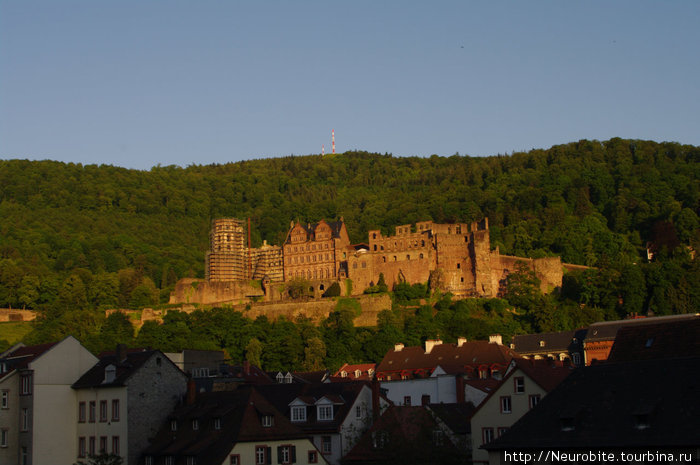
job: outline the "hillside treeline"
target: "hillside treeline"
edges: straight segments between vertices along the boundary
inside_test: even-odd
[[[689,251],[699,249],[700,148],[674,143],[613,139],[605,142],[583,141],[508,156],[476,157],[461,156],[420,158],[353,152],[329,156],[294,156],[206,166],[157,166],[146,172],[110,166],[19,160],[0,161],[0,306],[33,308],[58,313],[72,309],[135,308],[164,302],[174,283],[181,277],[202,277],[211,219],[222,217],[251,218],[253,247],[263,242],[282,244],[291,220],[314,221],[344,217],[353,242],[367,241],[367,230],[378,228],[389,234],[396,225],[428,219],[438,222],[474,221],[489,216],[492,245],[505,254],[535,257],[558,255],[566,262],[597,267],[596,277],[572,277],[571,298],[580,304],[608,310],[671,313],[695,311],[700,307],[698,268]],[[648,242],[657,255],[650,263],[645,257]]]

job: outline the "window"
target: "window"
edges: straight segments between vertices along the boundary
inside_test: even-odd
[[[84,437],[79,437],[78,453],[78,457],[86,457],[87,453],[86,444],[86,438]]]
[[[329,421],[333,419],[332,406],[333,405],[319,405],[318,408],[318,420],[323,421]]]
[[[457,263],[457,269],[460,269],[461,268],[461,264],[459,263]]]
[[[119,412],[120,408],[120,403],[119,399],[113,399],[112,402],[112,413],[111,420],[114,421],[119,421],[120,416]]]
[[[523,377],[515,377],[514,380],[514,393],[519,394],[521,394],[525,392],[525,382]]]
[[[153,457],[151,456],[145,456],[145,460],[144,461],[145,465],[153,465]]]
[[[21,431],[25,432],[29,430],[29,412],[28,408],[23,408],[21,414]]]
[[[255,451],[255,460],[256,465],[263,465],[267,464],[267,447],[265,446],[256,446]]]
[[[199,426],[198,419],[193,419],[192,422],[192,430],[196,430],[195,431],[199,429]]]
[[[186,464],[189,465],[196,465],[197,461],[196,462],[196,457],[192,456],[187,456],[186,460]]]
[[[86,402],[82,401],[84,402],[79,402],[79,410],[78,421],[83,424],[86,420]]]
[[[572,431],[575,429],[575,425],[574,418],[572,417],[563,417],[561,418],[560,419],[560,423],[561,431]]]
[[[506,427],[499,427],[497,431],[498,435],[498,437],[500,437],[507,432],[508,428]]]
[[[304,406],[294,406],[291,408],[291,412],[292,418],[291,417],[292,422],[301,422],[306,421],[306,407]]]
[[[426,405],[430,404],[430,395],[428,394],[423,394],[421,397],[421,405]]]
[[[308,463],[317,463],[318,461],[318,456],[316,451],[308,451]]]
[[[236,454],[232,454],[234,455],[230,455],[229,465],[240,465],[240,455]]]
[[[436,446],[443,446],[444,442],[444,434],[442,430],[437,429],[433,431],[433,444]]]
[[[385,431],[376,431],[372,433],[372,445],[374,449],[383,449],[386,445],[388,441],[388,433]]]
[[[214,421],[214,429],[216,430],[220,430],[221,428],[221,419],[219,418],[215,418]]]
[[[529,398],[529,408],[531,409],[535,407],[539,402],[541,397],[539,394],[534,394],[536,395],[530,395]]]
[[[170,430],[173,431],[177,431],[177,421],[175,420],[171,420],[170,425]]]
[[[332,448],[331,437],[329,436],[322,436],[322,445],[321,450],[323,454],[331,454],[332,452]]]
[[[4,429],[0,430],[0,447],[4,448],[9,446],[8,445],[8,431],[7,429]]]
[[[89,453],[92,457],[93,456],[96,454],[96,440],[95,436],[90,436],[92,437],[89,437]]]
[[[25,375],[21,375],[21,387],[20,394],[23,395],[31,395],[32,391],[31,389],[32,387],[32,375],[30,374],[23,374]]]
[[[100,445],[99,452],[102,453],[107,453],[107,436],[101,436],[100,439]]]
[[[290,445],[281,445],[283,446],[278,446],[277,451],[277,458],[278,458],[277,462],[283,464],[288,464],[296,462],[295,451],[295,447]]]
[[[356,412],[356,417],[357,419],[361,419],[363,417],[362,406],[358,405],[355,410]]]
[[[411,397],[409,396],[404,396],[403,403],[403,405],[408,406],[412,405],[411,404]]]
[[[21,465],[27,465],[28,463],[28,451],[26,446],[23,446],[21,449]]]
[[[107,401],[105,400],[101,400],[100,403],[100,422],[106,422],[108,417],[107,416]]]
[[[8,409],[9,407],[9,391],[7,390],[3,390],[1,394],[0,407],[0,408],[4,409]]]
[[[173,456],[166,456],[165,459],[165,465],[174,465],[174,460]]]
[[[511,397],[509,396],[502,396],[500,399],[501,413],[504,414],[509,414],[512,412]]]
[[[119,436],[112,436],[112,454],[116,455],[120,455],[120,447]]]
[[[95,401],[90,401],[89,404],[89,420],[90,424],[95,422],[96,412],[96,405]]]
[[[271,427],[273,424],[273,416],[269,415],[263,415],[262,418],[262,426],[265,427]]]
[[[573,363],[575,366],[579,366],[580,364],[580,354],[576,352],[572,354],[572,359]]]
[[[482,444],[486,444],[491,442],[494,438],[494,432],[493,428],[487,427],[489,428],[482,428]]]

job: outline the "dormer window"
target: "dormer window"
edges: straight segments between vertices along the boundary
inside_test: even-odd
[[[276,376],[276,381],[279,383],[283,383],[284,381],[284,375],[281,374],[283,373],[278,373]]]
[[[344,378],[346,378],[348,373],[346,371],[342,371],[341,373],[341,377]]]
[[[539,342],[539,346],[541,347],[545,347],[545,342],[546,341],[542,340],[540,341]]]
[[[372,443],[374,449],[383,449],[387,445],[388,439],[388,433],[385,431],[376,431],[372,433]]]
[[[174,432],[175,431],[177,431],[177,421],[175,420],[171,420],[170,423],[170,430]]]
[[[265,427],[272,427],[274,422],[273,420],[273,416],[271,415],[263,415],[262,418],[262,426]]]
[[[645,344],[645,348],[649,348],[653,345],[654,339],[652,336],[651,338],[647,339],[646,343]]]
[[[198,419],[193,419],[192,422],[192,429],[196,431],[197,430],[199,429],[199,424]]]
[[[371,377],[374,373],[375,370],[371,368],[368,371],[368,375]]]
[[[291,384],[292,382],[292,377],[291,373],[287,373],[284,378],[284,382],[287,384]]]
[[[319,421],[329,421],[333,420],[333,406],[330,404],[317,405],[317,415]]]
[[[355,370],[355,377],[358,378],[361,376],[361,370]]]
[[[560,423],[561,431],[574,431],[575,427],[574,417],[563,417],[561,418],[560,419]]]
[[[216,430],[220,430],[221,428],[221,419],[217,417],[218,418],[214,418],[214,429]]]
[[[105,376],[104,383],[111,383],[115,381],[116,377],[116,366],[112,364],[105,366]]]
[[[294,406],[292,407],[291,408],[291,418],[292,422],[305,422],[307,418],[306,413],[306,407],[304,406]]]

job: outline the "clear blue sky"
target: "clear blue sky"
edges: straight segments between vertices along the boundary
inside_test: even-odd
[[[356,149],[405,156],[465,154],[479,156],[548,147],[581,139],[636,138],[700,145],[700,1],[442,1],[301,1],[59,0],[0,0],[0,157],[59,160],[147,169],[155,165],[223,163],[253,158],[320,153],[322,143],[330,153],[331,129],[335,129],[337,152]]]

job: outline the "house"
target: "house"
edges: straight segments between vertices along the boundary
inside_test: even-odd
[[[467,462],[467,451],[453,443],[450,436],[445,432],[446,424],[438,421],[434,415],[424,406],[390,406],[341,461],[345,464],[459,464]]]
[[[241,386],[237,390],[196,394],[189,391],[186,403],[179,406],[170,413],[160,427],[152,443],[145,451],[138,463],[142,465],[232,465],[251,464],[262,465],[274,463],[285,464],[323,464],[328,462],[304,432],[291,422],[257,391],[255,386]]]
[[[574,370],[571,366],[546,360],[538,360],[515,358],[511,363],[505,376],[498,387],[482,402],[471,417],[472,460],[474,464],[484,464],[489,463],[488,453],[480,447],[505,433],[517,420],[534,407],[565,378]]]
[[[33,346],[16,345],[0,355],[0,464],[42,465],[68,465],[74,463],[79,444],[73,423],[77,410],[77,402],[70,385],[98,360],[71,335],[58,342]]]
[[[125,459],[125,463],[134,464],[148,443],[148,438],[154,435],[167,416],[182,398],[187,390],[187,377],[171,360],[158,350],[146,350],[128,351],[124,345],[119,345],[114,353],[104,355],[88,370],[72,384],[78,406],[68,418],[74,419],[74,426],[68,429],[77,430],[77,450],[69,463],[84,459],[89,455],[103,452],[118,455]]]
[[[586,336],[587,329],[578,329],[580,330],[521,335],[516,335],[512,337],[510,348],[524,358],[543,359],[550,359],[560,361],[570,360],[573,365],[578,367],[584,365],[584,359],[583,342]]]
[[[642,317],[633,319],[612,321],[594,323],[589,326],[584,342],[585,364],[590,365],[595,362],[605,361],[608,357],[619,329],[628,326],[637,326],[675,321],[682,322],[688,322],[692,320],[700,318],[700,313],[688,314],[656,317]]]
[[[287,383],[258,386],[256,390],[308,436],[313,438],[313,443],[330,464],[338,464],[340,460],[355,444],[359,438],[370,426],[375,415],[390,403],[379,394],[379,386],[364,382],[326,383]]]
[[[620,462],[620,453],[635,454],[648,463],[678,461],[697,463],[700,451],[700,357],[685,357],[597,364],[576,370],[544,398],[537,407],[524,416],[503,436],[483,446],[488,453],[490,464],[513,463],[513,451],[536,454],[543,450],[565,451],[571,453],[588,453],[595,450],[616,454],[615,458]],[[675,458],[669,459],[668,453],[675,453]]]
[[[333,376],[333,381],[358,380],[363,380],[370,381],[374,378],[376,371],[376,364],[372,363],[360,364],[348,364],[346,363],[337,370]]]
[[[639,360],[648,360],[672,358],[700,357],[700,317],[689,320],[674,320],[668,321],[664,320],[651,324],[626,326],[619,329],[607,361],[609,363]]]
[[[388,398],[397,405],[421,405],[441,402],[450,403],[466,401],[465,392],[470,389],[465,387],[466,380],[487,379],[501,380],[508,365],[515,355],[513,351],[502,344],[501,335],[492,335],[489,341],[475,341],[469,342],[464,338],[458,338],[456,344],[443,344],[441,340],[427,340],[424,347],[406,347],[402,344],[396,344],[394,348],[388,351],[377,367],[376,378],[381,381],[382,388],[386,390]],[[473,401],[480,397],[478,391],[472,391]]]

